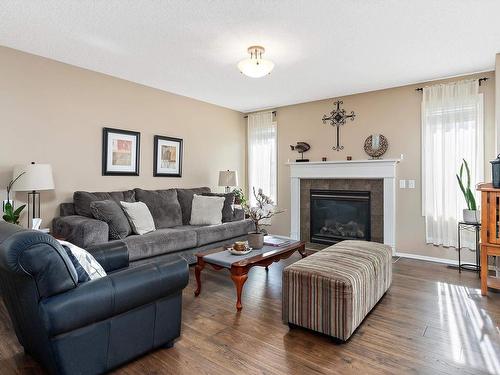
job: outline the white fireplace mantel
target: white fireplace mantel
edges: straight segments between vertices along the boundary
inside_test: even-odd
[[[376,159],[372,160],[332,161],[325,161],[297,163],[286,163],[290,166],[291,188],[291,230],[290,237],[296,239],[300,239],[300,179],[383,179],[384,234],[384,243],[392,247],[394,255],[395,251],[396,198],[396,166],[400,161],[400,159]]]

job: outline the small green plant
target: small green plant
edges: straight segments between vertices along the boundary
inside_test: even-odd
[[[10,200],[10,193],[12,188],[14,184],[25,172],[23,172],[18,176],[14,179],[10,181],[7,187],[7,199],[5,204],[3,207],[3,212],[4,214],[2,218],[7,222],[19,225],[19,218],[22,212],[26,205],[22,205],[15,210],[13,205]]]
[[[240,205],[245,206],[247,201],[242,189],[240,188],[236,188],[232,191],[235,195],[235,204],[239,204]]]
[[[5,203],[4,207],[4,211],[3,220],[10,223],[18,225],[19,223],[19,218],[23,209],[24,209],[26,205],[21,206],[16,209],[15,210],[13,206],[10,202]]]
[[[477,210],[476,201],[474,195],[471,190],[470,186],[471,186],[470,170],[466,160],[464,158],[460,168],[459,174],[456,175],[458,182],[460,188],[464,196],[467,206],[469,210]],[[463,176],[463,172],[465,166],[467,178],[466,185],[464,185]]]

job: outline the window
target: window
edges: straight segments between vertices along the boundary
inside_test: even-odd
[[[253,188],[257,191],[260,189],[276,203],[277,197],[277,124],[274,120],[275,115],[271,112],[261,112],[248,115],[248,175],[250,204],[255,204],[255,199],[253,195]]]
[[[471,171],[471,186],[483,180],[484,159],[483,112],[483,96],[477,92],[479,85],[477,80],[468,80],[450,84],[438,85],[424,88],[422,107],[422,205],[426,228],[426,241],[435,245],[452,246],[457,247],[457,222],[462,220],[462,211],[466,206],[465,201],[457,183],[456,175],[464,158],[467,162]],[[468,241],[464,245],[469,246]]]

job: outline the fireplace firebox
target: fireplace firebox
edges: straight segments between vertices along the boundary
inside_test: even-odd
[[[310,190],[310,241],[314,243],[325,244],[334,244],[343,240],[371,240],[371,207],[370,203],[371,197],[369,191],[329,190]]]

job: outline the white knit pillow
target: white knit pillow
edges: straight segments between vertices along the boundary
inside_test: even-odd
[[[153,218],[150,211],[145,203],[141,202],[136,202],[130,203],[121,201],[120,203],[130,223],[134,233],[141,235],[151,232],[156,230]]]
[[[225,201],[225,197],[207,196],[198,195],[194,194],[192,202],[192,206],[190,224],[193,225],[213,225],[222,223],[222,209]]]

